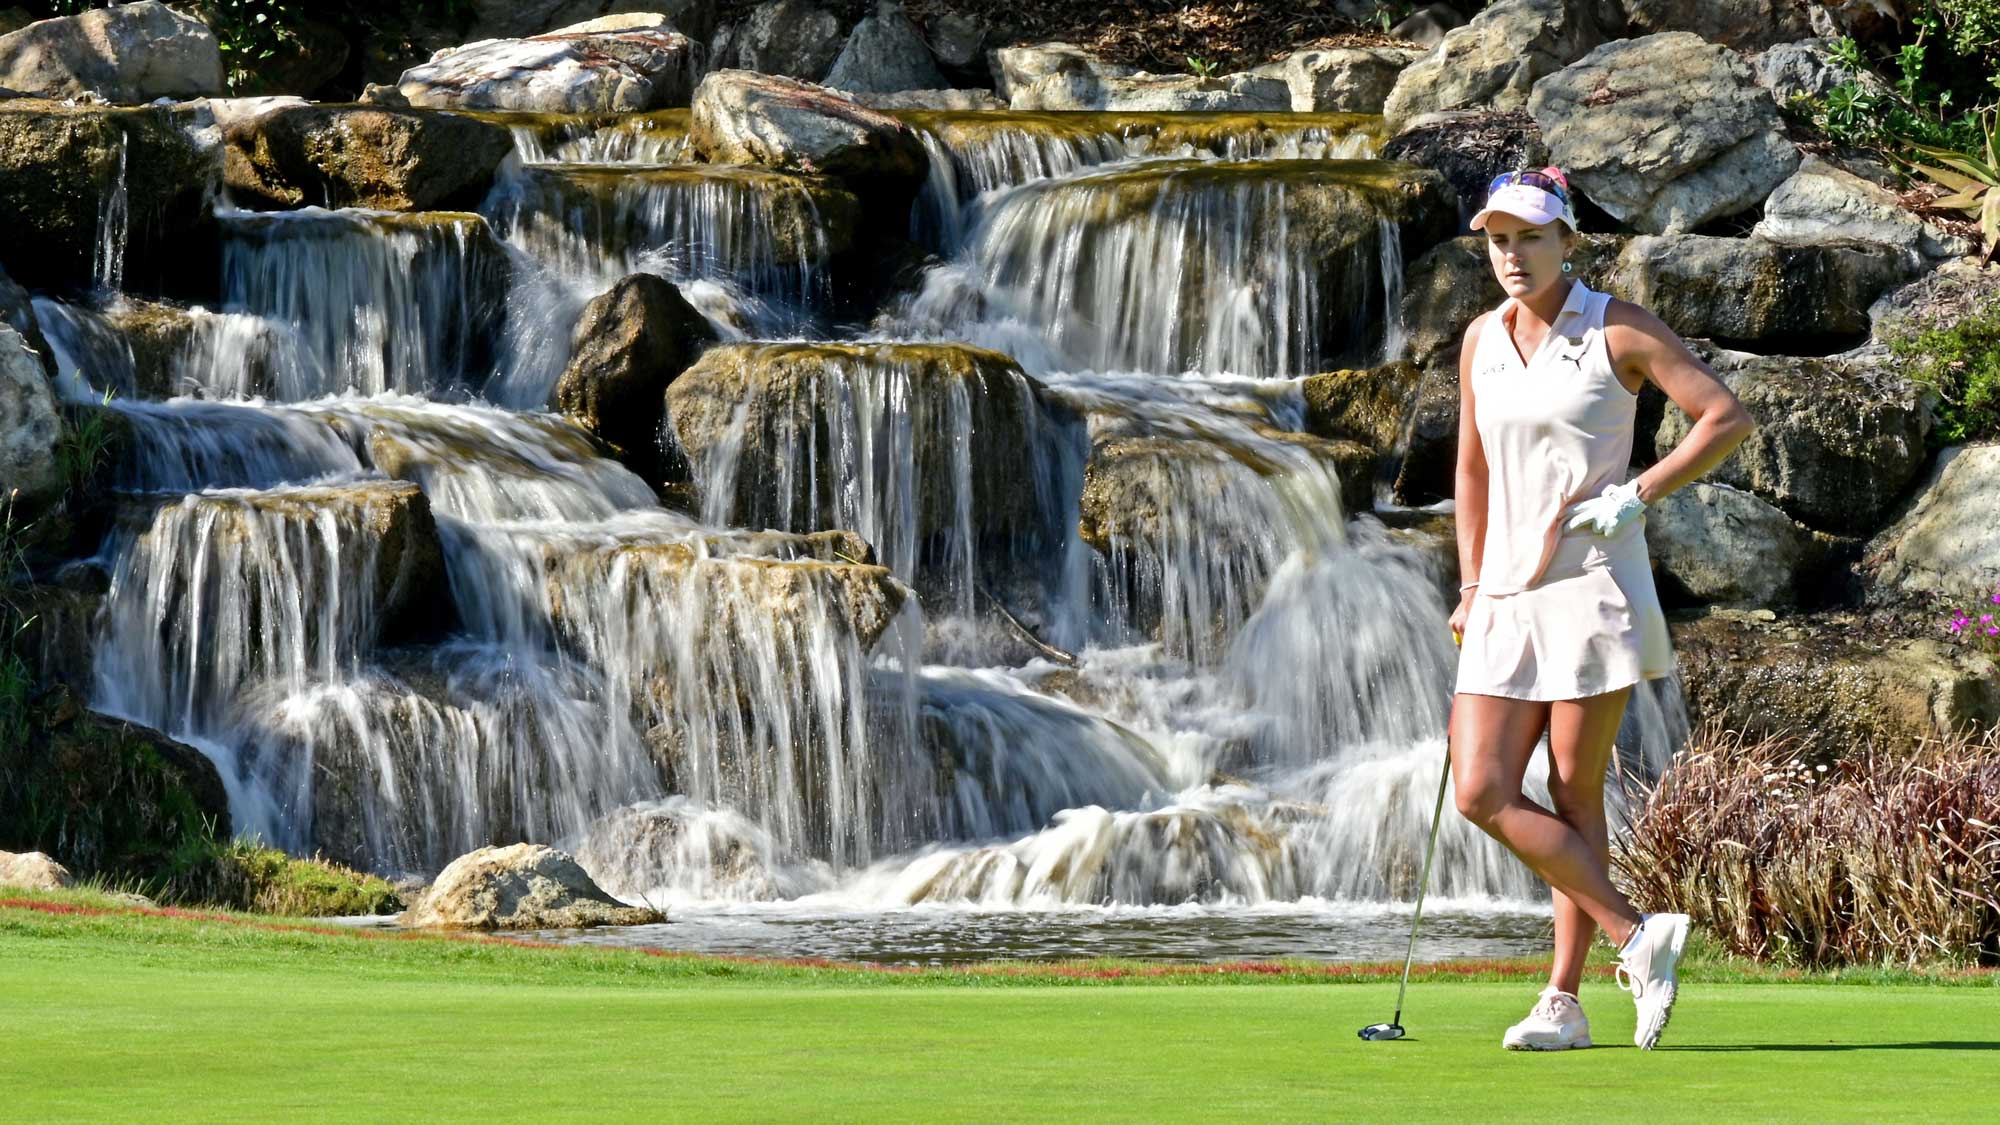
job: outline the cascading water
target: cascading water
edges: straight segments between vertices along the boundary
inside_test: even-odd
[[[1401,193],[1365,119],[1265,121],[1221,115],[910,114],[933,159],[916,232],[944,258],[856,339],[826,339],[827,266],[854,224],[853,197],[814,178],[708,167],[688,159],[684,114],[625,119],[518,123],[517,153],[479,214],[228,213],[223,303],[156,328],[157,310],[36,302],[75,402],[103,397],[129,431],[96,648],[94,706],[168,730],[215,758],[243,828],[385,872],[426,874],[479,844],[532,840],[567,846],[614,893],[676,906],[675,945],[885,956],[1074,951],[1081,942],[1152,953],[1383,953],[1368,922],[1415,890],[1454,668],[1439,560],[1367,511],[1375,453],[1306,434],[1297,375],[1400,353]],[[679,513],[547,405],[582,304],[633,269],[672,279],[726,340],[671,386],[662,440],[686,453],[695,510]],[[1499,846],[1452,817],[1440,837],[1438,931],[1470,952],[1538,934],[1537,883]],[[1682,736],[1675,694],[1636,691],[1620,740],[1622,768],[1654,772]]]

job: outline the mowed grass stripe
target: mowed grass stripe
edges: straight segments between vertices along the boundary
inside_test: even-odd
[[[493,980],[348,978],[268,962],[241,969],[46,956],[40,942],[0,941],[0,1022],[17,1048],[0,1055],[8,1120],[144,1119],[713,1120],[1036,1120],[1085,1114],[1104,1120],[1547,1120],[1553,1104],[1572,1104],[1604,1120],[1933,1118],[1971,1121],[1990,1109],[1990,1079],[2000,1046],[1992,995],[1981,989],[1720,984],[1689,987],[1662,1051],[1630,1049],[1631,1005],[1613,988],[1586,989],[1601,1049],[1554,1056],[1502,1052],[1497,1036],[1533,999],[1530,984],[1437,981],[1414,988],[1406,1019],[1414,1037],[1397,1043],[1363,1044],[1353,1029],[1384,1016],[1394,990],[1247,985],[970,989],[959,987],[854,988],[776,984],[755,988],[637,988],[614,984],[519,986]]]

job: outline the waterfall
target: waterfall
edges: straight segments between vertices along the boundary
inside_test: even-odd
[[[128,239],[129,209],[127,171],[129,136],[121,130],[116,146],[116,167],[111,190],[101,198],[97,220],[97,237],[93,247],[92,289],[99,292],[114,293],[123,289],[125,256]]]
[[[1373,163],[1156,159],[1030,182],[982,196],[969,208],[964,250],[880,326],[890,332],[936,339],[967,339],[1006,349],[1022,334],[1040,337],[1049,359],[1022,361],[1036,374],[1051,364],[1063,370],[1231,373],[1272,377],[1321,371],[1340,358],[1363,359],[1357,346],[1381,321],[1383,302],[1377,263],[1383,231],[1373,220]]]
[[[909,291],[850,321],[839,272],[874,248],[854,245],[864,201],[825,177],[697,163],[681,111],[514,121],[515,150],[478,213],[226,212],[221,302],[209,310],[99,293],[80,303],[34,300],[70,401],[110,400],[121,430],[91,705],[166,730],[214,759],[244,831],[382,872],[426,876],[478,845],[529,840],[566,846],[613,893],[702,912],[930,917],[950,935],[982,918],[1166,909],[1195,904],[1227,912],[1375,909],[1413,896],[1438,775],[1454,670],[1442,559],[1367,510],[1381,450],[1310,434],[1297,376],[1400,356],[1404,238],[1428,238],[1423,186],[1405,166],[1373,161],[1380,121],[1343,115],[907,113],[931,160],[910,233],[938,255]],[[649,484],[548,404],[584,303],[635,270],[670,278],[724,339],[667,386],[661,440],[683,455],[691,477]],[[1431,893],[1531,912],[1543,890],[1504,847],[1448,816]],[[1653,777],[1686,734],[1676,686],[1668,680],[1636,691],[1618,740],[1620,771]],[[114,286],[123,198],[100,218],[99,284]]]
[[[411,214],[308,208],[280,214],[225,213],[223,294],[227,308],[272,322],[296,337],[298,364],[281,366],[259,392],[285,402],[347,391],[455,394],[474,389],[483,372],[506,286],[506,259],[479,216],[444,213]],[[236,341],[227,332],[210,336],[214,359],[195,366],[205,372],[227,371]],[[213,394],[241,388],[208,386]]]

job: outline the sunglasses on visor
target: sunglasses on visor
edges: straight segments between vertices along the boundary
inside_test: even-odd
[[[1565,183],[1541,171],[1512,171],[1499,174],[1489,183],[1488,192],[1489,196],[1495,191],[1511,183],[1517,183],[1537,188],[1552,193],[1565,202],[1568,202],[1568,192]]]

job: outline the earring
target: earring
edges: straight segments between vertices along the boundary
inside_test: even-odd
[[[1572,264],[1566,260],[1562,264],[1562,272],[1567,274],[1572,272]]]

